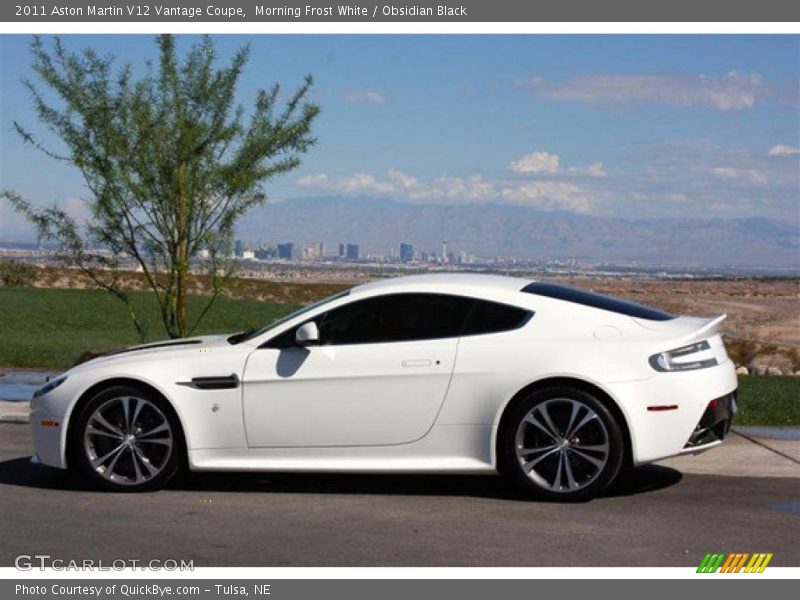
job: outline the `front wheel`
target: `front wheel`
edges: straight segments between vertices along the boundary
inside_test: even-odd
[[[501,472],[540,498],[563,501],[585,500],[595,496],[608,486],[617,475],[623,462],[624,442],[620,426],[606,406],[590,393],[569,386],[537,390],[512,407],[499,432],[498,459]]]
[[[74,454],[79,468],[95,486],[111,491],[147,491],[160,488],[173,477],[180,465],[182,456],[180,428],[173,410],[163,399],[130,386],[116,386],[100,392],[85,405],[78,416],[73,441]]]

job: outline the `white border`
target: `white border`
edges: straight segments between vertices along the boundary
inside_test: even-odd
[[[345,22],[339,23],[279,22],[131,22],[117,23],[59,22],[2,22],[0,26],[0,34],[149,34],[166,32],[180,34],[214,33],[221,34],[551,34],[800,34],[800,22],[736,23],[704,23],[660,22],[608,23],[586,22],[525,23],[515,22],[493,23]],[[484,567],[327,567],[199,568],[190,572],[148,571],[20,571],[11,567],[0,567],[0,579],[49,580],[141,578],[149,580],[174,579],[192,580],[201,579],[388,579],[530,579],[553,578],[588,579],[712,579],[716,578],[765,579],[800,579],[800,567],[769,567],[763,574],[697,574],[694,568],[541,567],[519,568]]]
[[[698,579],[796,579],[800,578],[800,567],[768,567],[764,573],[756,574],[698,574],[693,567],[466,567],[232,567],[198,568],[191,572],[165,571],[134,571],[130,569],[119,571],[65,571],[41,570],[20,571],[12,567],[1,567],[0,579],[52,580],[140,578],[150,580],[179,579],[187,581],[205,579],[211,580],[328,579]]]
[[[198,33],[234,34],[494,34],[743,34],[800,34],[800,22],[733,23],[635,22],[552,22],[452,23],[384,22],[232,22],[37,22],[0,22],[0,34],[51,34],[55,33],[74,34],[122,34],[167,33],[185,34]]]

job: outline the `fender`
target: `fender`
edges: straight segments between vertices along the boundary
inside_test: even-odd
[[[551,373],[530,381],[524,386],[504,400],[496,412],[492,426],[490,453],[492,467],[497,468],[497,439],[500,422],[510,403],[530,389],[547,387],[551,383],[555,385],[568,385],[572,382],[599,390],[612,401],[614,406],[622,416],[624,421],[621,425],[632,453],[636,450],[635,439],[630,432],[630,416],[625,408],[603,383],[587,377],[578,377],[570,373]]]

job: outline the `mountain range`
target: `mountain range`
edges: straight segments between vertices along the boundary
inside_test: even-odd
[[[294,199],[266,205],[250,212],[237,229],[237,236],[249,243],[275,243],[291,241],[302,245],[321,240],[330,249],[340,242],[359,243],[363,252],[387,253],[402,242],[413,244],[418,251],[440,252],[442,240],[448,240],[450,250],[485,257],[499,256],[534,259],[575,259],[617,263],[634,262],[638,264],[656,266],[713,268],[755,268],[800,270],[800,227],[765,218],[703,219],[686,218],[632,219],[602,217],[559,211],[544,211],[522,206],[481,204],[461,205],[415,204],[384,199],[368,198],[318,197]]]

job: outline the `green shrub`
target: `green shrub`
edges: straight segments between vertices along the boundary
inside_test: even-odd
[[[35,266],[8,259],[7,261],[0,261],[0,285],[11,287],[29,287],[33,285],[38,278],[38,270]]]
[[[752,360],[762,353],[762,346],[758,341],[750,339],[732,339],[725,336],[724,341],[726,347],[727,353],[733,362],[738,365],[748,366]]]

